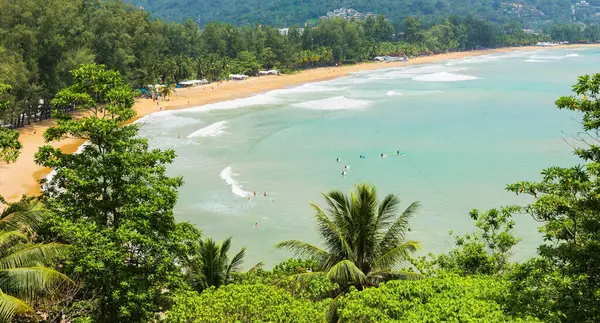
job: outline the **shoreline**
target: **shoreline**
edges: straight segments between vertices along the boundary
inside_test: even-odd
[[[518,51],[545,50],[571,48],[583,48],[600,47],[597,43],[592,45],[574,45],[551,47],[526,46],[522,47],[509,47],[496,49],[455,52],[415,58],[405,62],[368,62],[351,65],[318,68],[300,71],[296,73],[277,76],[269,76],[255,77],[242,81],[229,81],[219,82],[192,88],[178,89],[170,101],[160,101],[158,105],[150,99],[137,99],[134,108],[137,112],[137,116],[129,121],[132,122],[154,112],[159,112],[161,107],[165,110],[174,110],[183,109],[236,99],[244,98],[269,91],[300,85],[313,82],[325,81],[345,76],[355,72],[441,62],[447,60],[464,58],[499,53]],[[54,124],[54,120],[50,119],[29,125],[19,129],[22,146],[21,154],[16,162],[12,164],[0,163],[0,194],[10,202],[18,200],[23,194],[30,195],[39,195],[40,189],[38,181],[48,175],[51,170],[34,164],[34,155],[40,146],[44,145],[43,132]],[[51,144],[66,153],[74,153],[85,140],[68,138]]]

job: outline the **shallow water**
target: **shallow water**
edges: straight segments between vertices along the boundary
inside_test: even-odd
[[[423,206],[413,221],[409,238],[421,241],[425,252],[446,251],[453,243],[447,231],[465,232],[473,229],[468,213],[472,208],[484,209],[527,201],[505,191],[506,184],[522,180],[537,180],[542,168],[553,165],[566,166],[577,162],[566,140],[579,130],[576,114],[556,109],[553,103],[560,95],[568,95],[577,76],[593,72],[600,61],[600,50],[559,49],[487,55],[426,65],[362,72],[331,81],[307,84],[295,88],[273,91],[252,97],[183,110],[158,112],[141,119],[141,135],[148,138],[152,147],[176,149],[178,157],[168,171],[170,176],[184,176],[185,184],[180,190],[180,200],[175,209],[177,220],[193,222],[208,236],[220,239],[233,235],[235,249],[247,246],[246,267],[263,260],[269,268],[291,254],[273,249],[275,243],[288,239],[300,239],[319,244],[309,201],[324,205],[320,193],[334,189],[348,191],[358,182],[368,182],[376,185],[380,194],[399,193],[406,207],[411,201],[420,200]],[[532,256],[540,240],[535,222],[526,216],[518,216],[516,230],[524,239],[515,251],[516,260]],[[340,176],[345,165],[351,166],[346,177]],[[394,155],[399,149],[405,156]]]

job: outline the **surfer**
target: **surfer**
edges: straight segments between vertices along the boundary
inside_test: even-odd
[[[387,155],[383,153],[381,153],[380,157],[383,158],[387,157]]]
[[[342,175],[343,178],[347,173],[346,171],[345,171],[343,171],[341,175]]]
[[[343,169],[347,170],[351,167],[347,165],[343,167],[345,168]]]

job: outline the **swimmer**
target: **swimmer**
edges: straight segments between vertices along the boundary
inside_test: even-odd
[[[178,139],[180,139],[180,135],[178,133]]]
[[[347,170],[351,167],[347,165],[343,167],[345,168],[343,169]]]
[[[263,196],[264,195],[265,198],[267,196],[267,192],[264,192]]]
[[[341,175],[342,175],[343,178],[347,173],[346,171],[345,171],[343,171]]]
[[[388,155],[381,153],[380,157],[381,155],[381,159],[382,158],[388,157],[386,156]]]
[[[338,158],[336,158],[336,162],[338,162],[339,164],[340,160],[339,158]]]
[[[400,155],[401,154],[399,150],[396,152],[396,155]]]
[[[255,223],[255,227],[258,227],[258,223]]]
[[[246,199],[250,201],[251,198],[249,197]]]
[[[253,192],[254,196],[258,195],[257,194],[256,191]]]

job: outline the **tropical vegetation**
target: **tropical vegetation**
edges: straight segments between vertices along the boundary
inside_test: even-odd
[[[323,195],[329,208],[325,211],[315,204],[311,204],[316,211],[317,227],[326,249],[298,240],[290,240],[279,243],[276,247],[289,249],[301,257],[316,260],[318,271],[295,275],[299,279],[323,275],[343,288],[354,286],[360,289],[376,285],[382,280],[407,275],[393,270],[410,258],[410,254],[419,248],[419,242],[405,240],[410,219],[419,207],[418,202],[414,202],[398,215],[399,197],[391,194],[378,201],[375,186],[360,184],[348,197],[336,190]]]
[[[43,133],[47,143],[34,155],[36,164],[56,170],[52,179],[41,181],[45,192],[10,204],[1,198],[0,225],[0,322],[148,322],[162,319],[173,322],[290,322],[440,322],[445,321],[600,322],[600,144],[600,73],[579,77],[571,95],[557,99],[556,107],[581,113],[583,128],[574,152],[582,165],[546,168],[538,181],[523,181],[506,185],[509,192],[525,196],[524,206],[505,206],[485,211],[474,210],[468,215],[475,223],[475,231],[460,235],[450,233],[455,245],[447,253],[415,258],[414,252],[420,244],[411,240],[410,223],[418,208],[416,201],[402,209],[397,195],[378,196],[373,185],[359,184],[349,195],[335,190],[324,194],[325,207],[313,204],[320,242],[284,241],[276,246],[293,252],[300,258],[243,271],[244,248],[230,255],[232,238],[218,243],[190,224],[175,221],[174,210],[183,178],[167,176],[167,170],[176,156],[173,150],[152,149],[138,133],[138,125],[126,123],[134,117],[135,88],[159,82],[169,84],[188,78],[224,79],[229,72],[253,74],[261,68],[296,69],[357,62],[379,55],[413,56],[455,50],[527,44],[542,40],[599,40],[599,28],[592,26],[555,25],[539,35],[525,33],[518,23],[495,24],[468,16],[428,19],[406,17],[396,25],[381,16],[359,21],[326,18],[306,29],[291,28],[286,36],[277,29],[260,25],[238,27],[223,23],[208,23],[200,28],[191,21],[180,24],[151,19],[148,13],[117,0],[26,0],[0,2],[0,159],[9,163],[19,157],[19,133],[11,128],[54,116],[56,122]],[[517,263],[510,256],[518,243],[513,216],[529,215],[539,222],[544,239],[533,258]],[[66,154],[51,144],[67,137],[87,142],[79,154]]]
[[[292,239],[277,246],[295,252],[302,259],[289,259],[268,270],[259,265],[246,272],[240,271],[245,249],[230,256],[231,237],[218,244],[188,223],[178,223],[172,216],[182,178],[170,178],[164,173],[175,156],[174,151],[150,149],[146,140],[137,136],[137,125],[123,122],[133,117],[134,92],[118,72],[96,64],[86,64],[72,71],[72,84],[59,91],[52,101],[57,122],[43,134],[48,142],[70,136],[88,141],[80,154],[65,154],[50,145],[40,147],[35,162],[57,171],[40,197],[27,197],[5,208],[0,217],[0,315],[3,321],[147,322],[161,318],[174,322],[272,321],[325,322],[359,322],[501,321],[522,322],[597,322],[600,290],[598,267],[598,165],[599,147],[593,139],[600,125],[599,110],[600,74],[581,76],[573,89],[573,95],[556,100],[557,107],[582,112],[584,137],[575,152],[585,164],[572,167],[551,167],[543,171],[541,182],[518,182],[507,186],[508,191],[531,196],[525,207],[510,206],[484,211],[473,210],[469,215],[475,222],[476,231],[462,235],[451,234],[456,244],[448,253],[416,258],[412,254],[419,244],[409,239],[411,218],[416,214],[418,202],[401,209],[398,196],[391,194],[379,199],[374,185],[360,184],[348,195],[335,190],[324,194],[326,208],[313,204],[321,243],[313,244]],[[521,262],[511,261],[511,250],[520,240],[514,233],[514,214],[529,214],[540,222],[545,239],[534,258]],[[64,112],[67,105],[82,112],[78,118]]]

